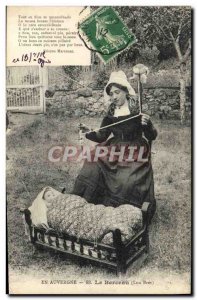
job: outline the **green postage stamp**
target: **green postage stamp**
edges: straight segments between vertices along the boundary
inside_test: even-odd
[[[91,50],[97,52],[102,61],[106,63],[113,58],[122,51],[136,42],[135,35],[129,30],[115,10],[111,7],[102,7],[94,12],[84,20],[79,26],[79,32],[80,36],[83,40],[85,45]]]

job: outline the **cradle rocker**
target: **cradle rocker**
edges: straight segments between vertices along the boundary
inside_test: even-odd
[[[122,243],[121,232],[119,228],[112,231],[113,237],[113,245],[109,245],[102,243],[96,243],[92,241],[63,233],[59,233],[54,230],[49,230],[37,227],[32,224],[30,209],[21,209],[20,211],[24,214],[24,218],[29,230],[29,237],[32,244],[37,248],[43,248],[61,253],[67,257],[81,263],[90,263],[99,266],[103,266],[111,270],[116,272],[116,275],[125,274],[128,267],[145,253],[148,253],[149,249],[149,243],[148,226],[150,219],[150,203],[144,202],[141,208],[143,220],[143,224],[141,229],[126,243]]]

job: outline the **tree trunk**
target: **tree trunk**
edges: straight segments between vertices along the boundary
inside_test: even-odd
[[[186,69],[186,65],[185,63],[181,63],[180,68],[180,110],[181,120],[181,124],[184,124],[186,120],[185,106],[186,100],[186,75],[185,77]]]

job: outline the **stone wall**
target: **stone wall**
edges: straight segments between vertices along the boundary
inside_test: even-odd
[[[145,90],[144,89],[143,98],[143,112],[148,114],[151,115],[155,115],[162,119],[163,118],[176,119],[180,119],[180,101],[179,88],[150,88]],[[188,119],[191,117],[191,92],[189,88],[187,88],[186,93],[186,104],[185,108],[186,112],[186,115]]]
[[[86,115],[92,117],[96,115],[104,115],[106,112],[110,102],[106,102],[103,96],[103,90],[92,91],[90,88],[91,92],[92,93],[85,94],[72,91],[56,91],[53,97],[53,98],[46,99],[46,104],[47,110],[50,114],[50,111],[56,110],[60,110],[64,111],[64,115],[73,116],[81,116]]]
[[[103,96],[103,90],[93,90],[93,91],[89,88],[83,88],[76,91],[56,91],[52,98],[46,99],[47,111],[49,113],[55,110],[61,110],[64,115],[73,116],[81,116],[86,115],[92,117],[96,115],[104,115],[109,105],[109,101],[108,103]],[[179,88],[150,88],[148,89],[144,89],[143,94],[143,104],[142,111],[152,116],[155,116],[161,119],[165,118],[174,119],[180,119],[180,107]],[[188,120],[191,116],[191,93],[189,89],[187,89],[187,93],[186,112]]]

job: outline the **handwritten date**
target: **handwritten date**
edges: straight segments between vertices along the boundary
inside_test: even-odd
[[[43,52],[31,52],[27,54],[28,53],[24,54],[22,54],[22,56],[20,58],[18,57],[19,58],[15,58],[11,61],[14,63],[21,62],[26,62],[31,63],[33,61],[37,61],[38,64],[42,67],[44,67],[44,64],[47,63],[51,63],[51,61],[50,60],[46,58],[45,53],[45,51],[41,51]]]

